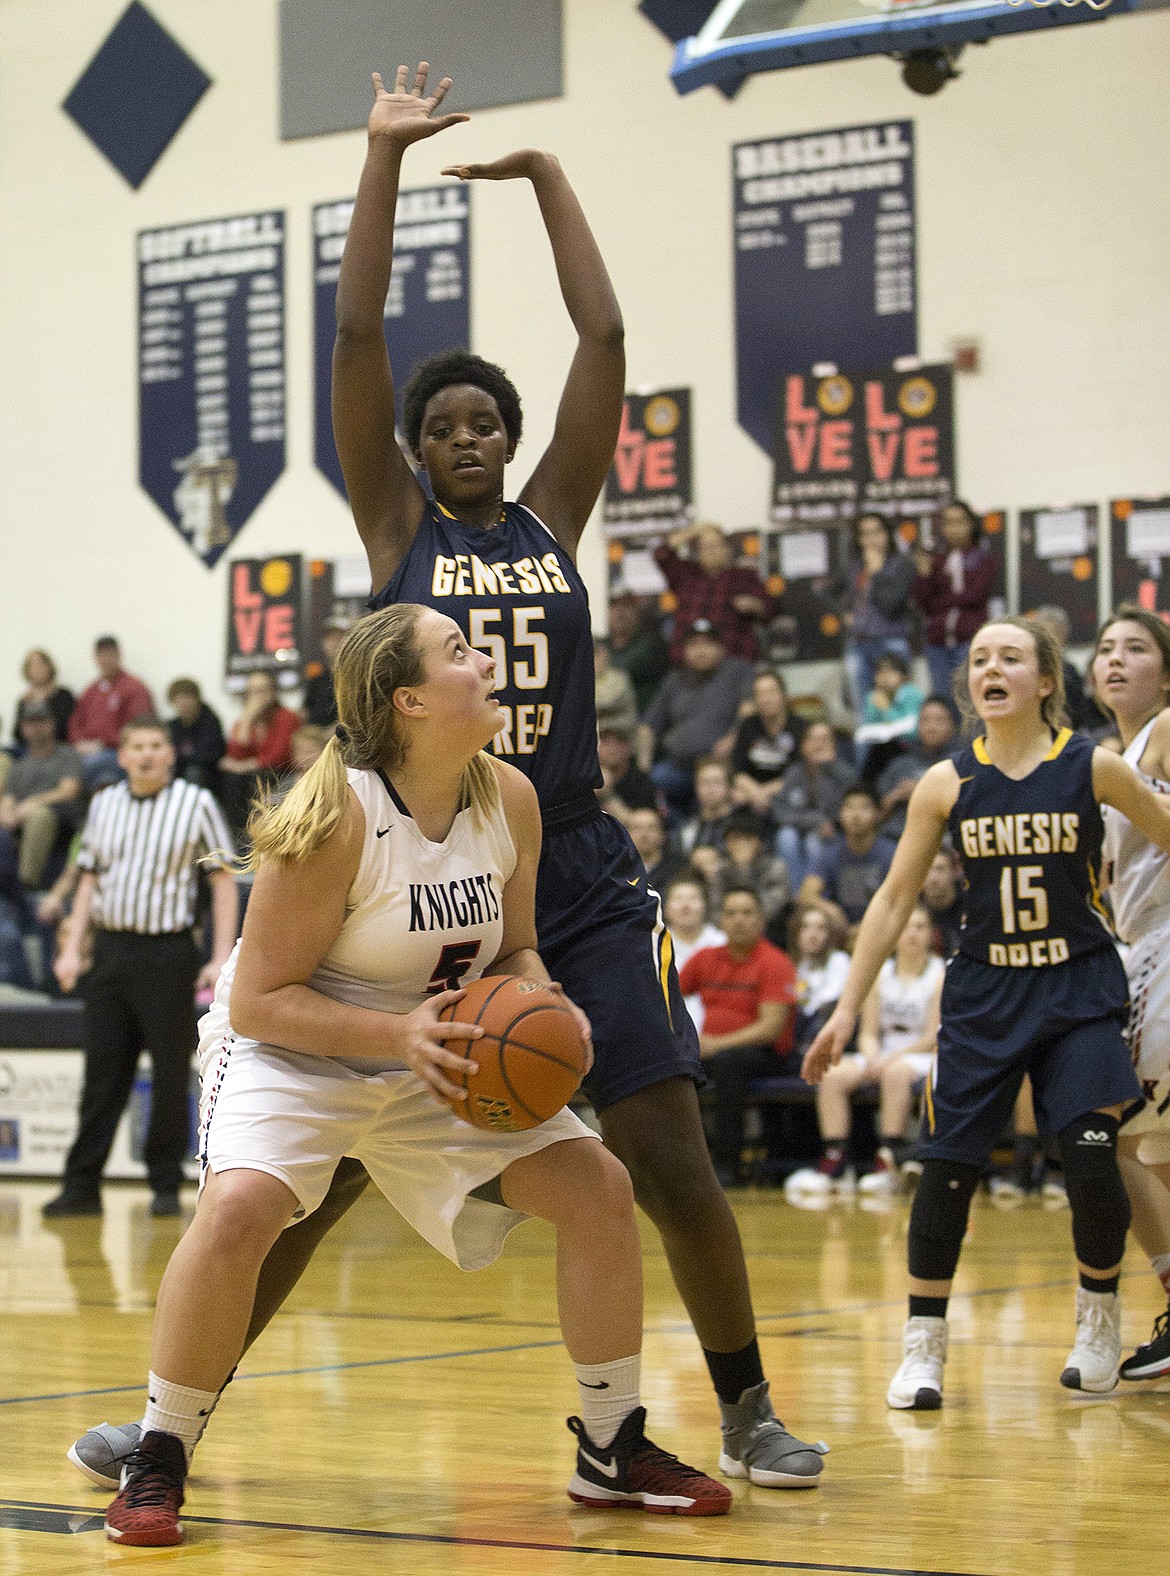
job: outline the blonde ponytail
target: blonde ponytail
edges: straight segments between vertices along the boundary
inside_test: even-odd
[[[468,764],[464,771],[462,801],[471,808],[476,825],[481,827],[499,807],[501,798],[498,773],[490,755],[481,750]]]
[[[262,859],[299,862],[317,851],[339,825],[347,800],[348,782],[339,739],[333,735],[318,758],[288,792],[279,796],[269,794],[255,804],[248,820],[247,833],[251,846],[243,868],[255,871]]]

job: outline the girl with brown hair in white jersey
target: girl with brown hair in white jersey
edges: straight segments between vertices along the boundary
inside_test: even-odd
[[[1123,1124],[1119,1138],[1119,1163],[1133,1212],[1132,1229],[1170,1298],[1170,858],[1117,811],[1106,809],[1104,853],[1116,930],[1129,949],[1124,960],[1130,988],[1129,1042],[1146,1103]],[[1091,669],[1095,697],[1115,720],[1126,760],[1152,789],[1170,794],[1170,630],[1158,615],[1124,603],[1101,625]],[[1170,1306],[1157,1317],[1151,1339],[1119,1367],[1124,1380],[1157,1378],[1170,1373]]]
[[[454,1113],[465,1059],[444,1044],[483,1032],[439,1017],[461,994],[443,987],[442,955],[453,944],[476,948],[468,979],[487,971],[549,981],[536,949],[534,898],[541,826],[535,791],[521,772],[482,753],[501,724],[493,658],[470,648],[455,622],[433,610],[405,603],[358,622],[339,653],[335,671],[340,724],[337,736],[283,802],[261,807],[250,825],[257,874],[241,941],[222,973],[215,1002],[202,1027],[201,1194],[194,1221],[172,1257],[159,1292],[143,1433],[106,1520],[108,1534],[122,1543],[156,1546],[181,1542],[180,1509],[190,1454],[243,1348],[259,1267],[278,1234],[321,1204],[340,1158],[353,1154],[416,1231],[462,1268],[479,1268],[495,1259],[510,1228],[532,1215],[555,1226],[562,1329],[579,1381],[582,1416],[569,1422],[580,1443],[569,1495],[580,1504],[716,1515],[729,1509],[730,1491],[646,1441],[639,1392],[642,1297],[640,1247],[628,1174],[567,1109],[527,1133],[502,1134],[477,1130]],[[438,933],[419,934],[411,915],[410,886],[429,879],[469,882],[485,899]]]

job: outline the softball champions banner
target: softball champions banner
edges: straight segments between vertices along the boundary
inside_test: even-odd
[[[467,186],[455,180],[442,185],[401,192],[397,202],[392,273],[385,308],[385,332],[394,370],[398,422],[401,427],[402,393],[411,372],[419,362],[443,350],[470,346],[470,261],[469,246],[470,194]],[[315,334],[315,463],[344,497],[345,487],[333,439],[331,412],[332,353],[336,329],[335,300],[340,261],[353,208],[352,199],[319,204],[313,211]]]
[[[778,375],[786,370],[807,370],[824,361],[840,367],[882,366],[917,352],[913,122],[898,121],[740,144],[733,146],[734,242],[738,397],[738,421],[766,452],[772,449]]]
[[[230,562],[228,584],[229,595],[226,673],[229,689],[240,689],[246,676],[257,671],[270,672],[282,687],[294,687],[300,683],[303,639],[303,597],[302,558],[294,554],[264,559],[238,559]]]
[[[1060,605],[1071,621],[1069,644],[1075,646],[1092,642],[1098,619],[1098,506],[1088,505],[1022,510],[1019,515],[1019,606],[1026,614],[1043,605]]]
[[[935,511],[955,494],[952,367],[942,364],[907,371],[841,372],[822,377],[796,372],[785,374],[779,382],[772,447],[774,470],[771,514],[780,523],[814,519],[832,509],[843,519],[868,508],[888,516],[917,518]]]
[[[1170,612],[1170,499],[1114,499],[1110,507],[1112,532],[1112,605],[1131,600],[1151,612],[1160,611],[1165,618]]]
[[[283,472],[285,465],[284,214],[266,212],[140,232],[138,239],[139,311],[139,471],[141,485],[206,565],[213,566]]]
[[[678,526],[688,517],[692,503],[691,389],[677,388],[646,394],[628,394],[625,398],[614,463],[605,482],[602,517],[608,536],[630,537],[652,535]]]

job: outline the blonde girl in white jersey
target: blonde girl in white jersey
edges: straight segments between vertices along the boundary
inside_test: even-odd
[[[1117,811],[1106,808],[1103,852],[1116,930],[1129,949],[1125,961],[1131,999],[1129,1034],[1137,1074],[1147,1101],[1121,1128],[1118,1158],[1133,1212],[1132,1229],[1170,1298],[1170,858]],[[1157,614],[1123,603],[1101,627],[1091,668],[1095,695],[1116,721],[1125,759],[1154,790],[1170,794],[1170,630]],[[1156,1321],[1151,1340],[1120,1366],[1121,1379],[1157,1378],[1170,1372],[1170,1306]]]
[[[242,936],[203,1028],[202,1189],[194,1221],[172,1257],[158,1296],[143,1434],[105,1523],[118,1542],[154,1546],[182,1541],[180,1511],[189,1456],[243,1348],[259,1266],[281,1230],[319,1205],[340,1158],[355,1155],[415,1230],[463,1268],[477,1268],[495,1258],[509,1229],[530,1215],[555,1225],[561,1327],[579,1381],[582,1416],[569,1420],[579,1448],[569,1494],[580,1504],[714,1515],[729,1509],[730,1491],[647,1442],[639,1391],[642,1297],[640,1247],[628,1174],[568,1110],[525,1134],[484,1133],[461,1120],[446,1101],[462,1097],[453,1075],[466,1064],[444,1041],[482,1033],[438,1018],[461,994],[444,983],[495,972],[549,981],[536,949],[534,898],[541,825],[534,788],[520,772],[482,752],[502,723],[492,658],[469,647],[457,624],[432,609],[398,604],[358,622],[336,659],[339,734],[283,802],[260,809],[250,827],[257,873]]]

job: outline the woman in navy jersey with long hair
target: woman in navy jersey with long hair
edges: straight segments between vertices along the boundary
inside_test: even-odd
[[[1143,1099],[1123,1036],[1128,1004],[1126,979],[1099,898],[1104,805],[1112,805],[1157,846],[1170,850],[1170,807],[1119,757],[1064,727],[1061,649],[1043,625],[1033,619],[1003,619],[983,627],[972,639],[966,667],[970,697],[984,732],[954,757],[930,767],[909,800],[907,823],[888,875],[865,912],[840,1003],[804,1058],[803,1076],[815,1084],[842,1055],[863,1002],[906,921],[946,830],[962,858],[966,887],[964,926],[944,984],[935,1074],[928,1091],[924,1168],[911,1213],[908,1248],[910,1283],[903,1361],[890,1384],[886,1402],[901,1410],[939,1407],[947,1342],[946,1310],[975,1186],[996,1139],[1008,1122],[1024,1074],[1031,1076],[1039,1123],[1058,1138],[1069,1198],[1079,1275],[1076,1340],[1060,1378],[1067,1388],[1103,1394],[1116,1386],[1120,1359],[1119,1271],[1131,1214],[1116,1155],[1120,1122]]]

